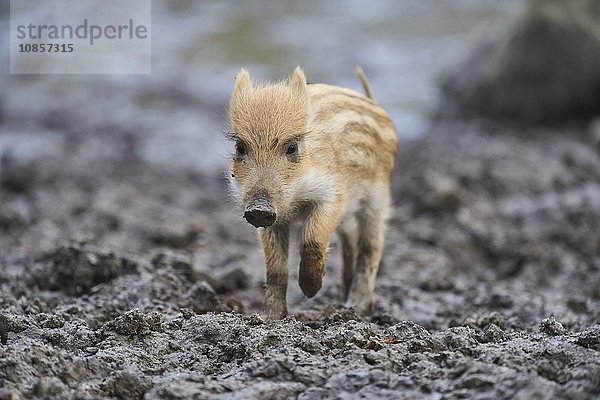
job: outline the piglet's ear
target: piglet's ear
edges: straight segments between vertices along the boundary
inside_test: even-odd
[[[234,94],[239,93],[247,92],[252,90],[252,82],[249,74],[246,69],[242,68],[238,74],[235,79],[235,83]]]
[[[302,68],[298,66],[295,70],[293,75],[290,81],[290,86],[293,91],[299,94],[306,95],[306,78]]]

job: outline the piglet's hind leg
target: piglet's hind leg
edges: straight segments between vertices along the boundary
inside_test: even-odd
[[[384,242],[385,223],[389,206],[389,195],[374,196],[370,197],[367,206],[357,214],[358,224],[358,238],[357,247],[356,270],[350,291],[350,294],[346,305],[355,307],[359,313],[365,314],[372,311],[374,304],[374,292],[377,274],[381,260],[383,250]]]

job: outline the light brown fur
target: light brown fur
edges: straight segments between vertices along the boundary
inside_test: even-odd
[[[259,199],[271,210],[275,222],[260,229],[267,270],[265,312],[268,320],[280,319],[287,315],[286,298],[288,275],[288,251],[290,224],[294,221],[304,221],[304,227],[301,233],[299,283],[306,297],[313,297],[322,286],[328,242],[336,230],[341,240],[344,269],[343,284],[347,302],[363,313],[372,309],[376,275],[382,255],[385,225],[390,203],[390,178],[397,150],[397,134],[386,112],[371,99],[353,90],[324,84],[307,84],[303,71],[298,67],[288,82],[255,86],[244,68],[238,75],[230,103],[230,118],[237,151],[231,169],[232,185],[242,206],[247,209]],[[369,96],[373,97],[364,73],[358,69],[358,74]]]

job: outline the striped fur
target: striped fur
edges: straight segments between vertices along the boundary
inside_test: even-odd
[[[301,257],[299,279],[300,286],[307,297],[313,297],[321,287],[328,242],[336,230],[341,240],[344,265],[344,289],[348,305],[356,306],[361,313],[372,309],[375,278],[381,257],[386,219],[390,203],[390,178],[398,145],[396,131],[386,112],[375,101],[368,82],[362,70],[356,70],[368,97],[353,90],[325,84],[307,84],[303,71],[298,66],[289,81],[259,85],[253,84],[247,71],[243,70],[238,74],[230,103],[231,135],[236,142],[236,153],[231,167],[232,185],[243,208],[259,195],[267,198],[277,217],[273,225],[259,229],[265,255],[267,278],[265,309],[267,320],[279,319],[287,315],[286,298],[288,272],[287,259],[290,224],[298,220],[303,222],[300,249]]]

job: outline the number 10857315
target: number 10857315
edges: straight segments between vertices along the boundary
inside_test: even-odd
[[[66,44],[32,44],[29,43],[25,44],[18,44],[20,54],[21,53],[44,53],[42,52],[68,53],[73,52],[74,48],[72,43]]]

